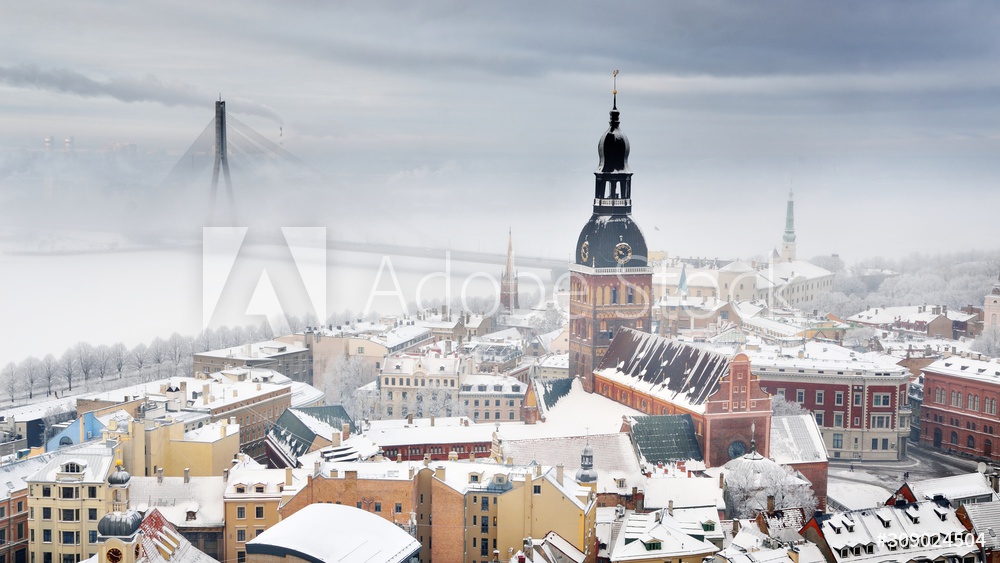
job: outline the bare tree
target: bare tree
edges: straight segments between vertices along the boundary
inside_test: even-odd
[[[77,362],[80,372],[83,376],[85,382],[89,380],[89,376],[95,365],[95,359],[93,347],[88,343],[82,342],[77,344],[76,348]]]
[[[196,337],[192,340],[192,353],[199,353],[213,350],[213,344],[215,341],[215,337],[214,333],[210,328],[206,328]]]
[[[69,391],[72,391],[73,380],[76,370],[76,360],[73,348],[64,352],[60,359],[60,373],[67,382]]]
[[[41,366],[42,376],[45,382],[46,390],[46,396],[51,395],[53,382],[59,371],[59,363],[52,354],[48,354],[42,359]]]
[[[119,342],[110,347],[110,362],[111,368],[118,374],[118,379],[122,379],[123,372],[128,364],[129,358],[129,354],[128,350],[124,344]]]
[[[93,352],[93,366],[102,382],[109,369],[111,364],[111,350],[109,346],[103,344],[96,347]]]
[[[974,351],[981,353],[994,358],[1000,357],[1000,327],[996,326],[989,326],[978,336],[970,347]]]
[[[172,364],[174,369],[173,373],[176,374],[181,363],[185,358],[189,358],[191,353],[191,346],[189,342],[186,338],[175,332],[170,337],[166,344],[168,357]]]
[[[136,371],[140,372],[149,364],[149,353],[147,345],[143,343],[138,343],[132,350],[130,355],[131,357],[131,362]]]
[[[28,390],[29,395],[29,399],[33,399],[33,392],[37,381],[42,372],[42,366],[40,361],[32,356],[27,357],[18,367],[18,372]]]
[[[163,363],[167,358],[167,350],[166,343],[160,338],[156,336],[150,344],[148,350],[150,362],[156,367],[156,378],[160,378],[160,370]]]
[[[2,369],[2,379],[4,387],[7,390],[12,402],[14,402],[18,385],[18,380],[16,370],[16,365],[14,362],[10,362]]]

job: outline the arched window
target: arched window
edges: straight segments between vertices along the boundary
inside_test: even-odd
[[[950,443],[954,445],[958,445],[958,436],[957,432],[953,431],[952,430],[950,437]]]
[[[969,435],[967,439],[967,447],[970,449],[975,449],[975,440],[974,436],[970,435]]]

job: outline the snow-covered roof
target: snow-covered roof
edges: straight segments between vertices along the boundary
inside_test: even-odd
[[[847,321],[878,326],[912,323],[928,323],[942,316],[946,317],[950,320],[960,322],[967,322],[976,318],[975,314],[965,313],[959,310],[950,309],[946,307],[921,305],[912,306],[874,307],[857,314],[848,317]]]
[[[966,502],[1000,501],[1000,497],[992,488],[988,478],[984,474],[977,472],[973,472],[939,478],[912,482],[908,483],[909,488],[914,494],[918,501],[929,500],[933,499],[936,495],[940,495],[957,505]]]
[[[879,506],[892,496],[892,492],[885,488],[875,484],[859,482],[853,480],[847,481],[831,477],[828,481],[827,488],[827,500],[829,505],[843,507],[849,510],[857,510]]]
[[[808,414],[802,415],[773,416],[771,422],[769,455],[778,463],[784,465],[789,464],[827,461],[828,457],[824,441],[819,429],[813,416]]]
[[[259,359],[267,359],[287,354],[304,352],[308,349],[296,345],[272,340],[246,344],[238,346],[202,352],[196,353],[195,356],[203,356],[215,358],[229,358],[242,360]]]
[[[158,509],[154,508],[146,514],[140,526],[140,541],[142,545],[142,555],[136,563],[219,563],[215,559],[197,549],[186,539],[179,532]]]
[[[609,380],[663,400],[696,413],[704,412],[706,400],[718,389],[720,379],[728,373],[729,361],[728,357],[680,342],[626,328],[616,334],[595,373]]]
[[[240,427],[238,424],[229,424],[227,420],[220,420],[213,423],[209,423],[205,424],[201,427],[189,430],[184,433],[184,441],[191,442],[214,442],[226,437],[238,434]]]
[[[917,503],[899,503],[894,506],[885,506],[825,515],[819,518],[821,532],[836,561],[908,561],[925,558],[932,561],[946,555],[960,558],[978,553],[979,547],[973,541],[965,542],[966,529],[955,515],[955,510],[945,501],[941,503],[928,501]],[[934,538],[948,537],[951,541],[939,541],[929,545],[923,541],[910,541],[894,544],[894,539],[899,537]]]
[[[0,501],[10,498],[15,492],[27,489],[27,480],[48,464],[58,453],[54,452],[0,465]],[[59,453],[65,453],[69,448],[61,450]]]
[[[474,374],[465,377],[462,382],[459,395],[482,393],[512,395],[523,396],[527,389],[527,385],[519,380],[508,375]]]
[[[713,544],[689,535],[678,521],[665,510],[644,514],[626,512],[619,532],[610,550],[610,560],[614,562],[641,561],[656,559],[686,558],[699,555],[708,556],[720,550]]]
[[[350,506],[336,504],[319,503],[306,506],[246,543],[247,554],[268,555],[283,558],[290,555],[316,563],[327,563],[352,561],[378,563],[400,563],[406,561],[420,550],[421,544],[414,538],[393,523],[375,514]]]
[[[537,365],[541,367],[560,369],[568,369],[569,363],[569,353],[564,354],[551,354],[544,357]]]
[[[79,483],[104,483],[110,473],[114,457],[113,448],[103,442],[86,442],[78,448],[68,448],[59,450],[49,459],[47,463],[25,479],[28,483],[53,482],[57,480],[57,474],[61,473],[64,463],[73,462],[81,469]]]
[[[889,356],[860,354],[852,350],[831,343],[812,341],[808,341],[801,345],[788,347],[760,345],[759,349],[745,351],[750,360],[754,372],[765,371],[772,373],[779,373],[784,370],[808,370],[801,373],[795,372],[798,377],[823,370],[827,376],[843,371],[843,375],[890,375],[909,378],[909,371],[897,364],[897,360]]]
[[[689,476],[685,473],[676,473],[666,474],[654,472],[652,476],[646,479],[644,490],[644,507],[652,509],[667,508],[672,500],[674,510],[689,508],[708,507],[716,511],[725,509],[724,491],[719,487],[719,479],[710,477]]]
[[[552,466],[562,464],[568,474],[574,475],[581,466],[581,456],[585,446],[590,445],[593,450],[593,467],[598,473],[597,493],[631,494],[632,487],[642,488],[645,478],[637,461],[628,434],[621,433],[555,438],[506,439],[502,443],[502,459],[512,458],[515,464],[525,465],[535,462],[541,465]]]
[[[1000,502],[994,501],[993,502],[975,503],[966,504],[958,510],[964,510],[968,517],[973,529],[981,540],[984,548],[987,552],[1000,550]]]
[[[225,522],[223,496],[227,482],[218,476],[202,477],[190,477],[187,483],[183,477],[163,477],[161,482],[158,477],[133,476],[129,483],[130,495],[130,507],[141,512],[145,512],[152,508],[158,509],[169,522],[178,527],[216,527],[223,526]],[[188,512],[193,513],[194,519],[188,519]]]
[[[966,358],[959,356],[951,356],[936,361],[922,369],[926,373],[935,373],[991,383],[995,384],[1000,383],[1000,360],[985,360]]]
[[[761,289],[790,282],[796,279],[802,278],[807,281],[820,279],[834,275],[829,271],[806,261],[796,260],[788,262],[774,262],[764,269],[759,271],[757,281],[757,288]]]

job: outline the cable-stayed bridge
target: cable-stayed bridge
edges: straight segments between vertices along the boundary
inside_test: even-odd
[[[206,225],[239,226],[236,208],[236,198],[240,187],[233,185],[230,167],[247,170],[259,168],[263,165],[281,175],[285,184],[294,184],[306,179],[331,185],[335,183],[274,142],[226,111],[225,102],[220,100],[215,103],[215,115],[172,168],[161,184],[161,190],[195,186],[204,181],[207,170],[212,169],[211,183],[206,187],[211,191]],[[505,263],[504,245],[498,239],[497,252],[489,252],[402,245],[375,241],[360,242],[330,237],[327,243],[328,249],[375,254],[440,259],[449,251],[452,260],[476,263],[501,265]],[[557,259],[517,254],[517,267],[543,269],[556,273],[566,271],[569,259]],[[216,205],[221,195],[226,199],[226,222],[218,216]],[[220,179],[223,183],[225,193],[220,195]]]

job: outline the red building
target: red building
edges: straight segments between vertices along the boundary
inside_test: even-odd
[[[924,393],[921,408],[921,444],[948,451],[996,460],[1000,455],[995,446],[1000,422],[997,413],[997,402],[1000,397],[1000,362],[969,357],[952,356],[936,361],[924,368]]]
[[[732,358],[661,337],[628,329],[619,332],[593,375],[594,392],[648,414],[657,415],[691,414],[695,435],[708,466],[719,466],[748,452],[750,441],[755,438],[757,450],[767,457],[769,450],[769,435],[771,424],[771,397],[761,389],[759,380],[751,371],[749,358],[743,353]]]
[[[428,418],[418,419],[411,417],[405,420],[394,420],[372,421],[364,435],[375,443],[387,458],[394,460],[411,461],[420,461],[426,455],[435,460],[448,460],[450,456],[462,459],[490,457],[493,440],[494,427],[490,425],[473,423],[466,417],[438,418]]]
[[[820,429],[828,452],[832,459],[880,460],[897,460],[905,457],[909,426],[910,409],[907,397],[907,390],[910,374],[906,368],[864,361],[852,356],[851,351],[828,344],[810,341],[800,355],[792,357],[780,353],[770,354],[763,352],[754,356],[752,369],[759,375],[762,387],[769,393],[782,396],[788,401],[798,403],[813,414]]]

